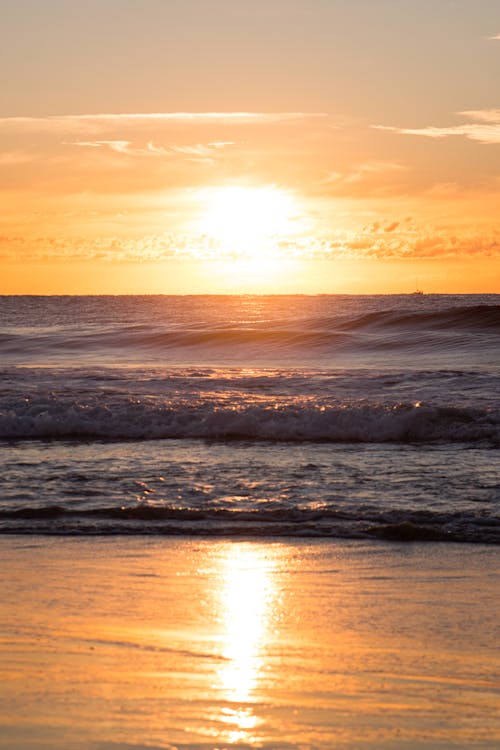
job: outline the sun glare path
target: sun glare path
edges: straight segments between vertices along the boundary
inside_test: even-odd
[[[221,719],[229,727],[228,740],[232,742],[248,739],[248,734],[258,722],[248,703],[252,703],[252,695],[257,687],[264,665],[263,651],[271,612],[271,605],[274,594],[272,577],[268,559],[264,559],[256,550],[240,547],[229,550],[224,563],[222,599],[225,625],[224,656],[227,661],[220,673],[221,683],[228,699],[235,706],[223,709]]]

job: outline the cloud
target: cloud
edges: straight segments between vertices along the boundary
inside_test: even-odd
[[[111,151],[129,156],[165,156],[169,154],[168,150],[162,147],[155,146],[153,142],[148,142],[145,147],[135,147],[131,141],[125,140],[95,140],[91,141],[79,141],[69,142],[64,145],[68,145],[87,148],[107,148]]]
[[[490,37],[487,37],[487,39],[492,40],[500,40],[500,33]]]
[[[236,145],[237,144],[233,141],[216,141],[208,143],[208,147],[209,146],[216,148],[224,148],[224,147]]]
[[[432,231],[422,228],[407,232],[400,231],[389,235],[378,232],[359,232],[349,236],[340,236],[324,243],[320,257],[324,259],[380,259],[389,260],[405,259],[420,260],[483,257],[500,257],[500,234],[493,232],[466,237],[444,234],[436,230]]]
[[[461,111],[456,114],[471,119],[479,120],[482,122],[487,122],[500,123],[500,109],[489,109],[485,110],[471,110]]]
[[[479,142],[483,144],[500,144],[500,109],[495,109],[466,111],[456,113],[461,116],[476,120],[476,122],[468,123],[461,125],[444,127],[430,126],[422,128],[401,128],[393,126],[373,125],[375,129],[397,133],[397,134],[422,136],[437,139],[441,139],[453,136],[461,136],[473,141]]]
[[[69,145],[87,148],[97,148],[106,147],[115,152],[129,155],[134,152],[131,149],[131,142],[124,140],[99,140],[95,141],[78,141],[69,143],[64,145]]]
[[[500,231],[494,229],[472,232],[467,235],[444,232],[437,227],[419,226],[406,220],[399,222],[385,219],[356,230],[340,230],[318,237],[281,237],[271,252],[275,259],[325,260],[402,259],[440,259],[485,257],[500,257]],[[83,237],[0,237],[0,258],[13,261],[91,261],[148,263],[169,260],[210,261],[244,258],[246,253],[217,246],[217,241],[203,234],[167,232],[132,238],[109,236],[93,238]]]
[[[181,124],[207,124],[214,123],[240,125],[263,124],[274,124],[326,117],[325,113],[280,112],[276,113],[248,112],[165,112],[163,113],[129,113],[115,114],[111,113],[68,115],[56,115],[40,117],[6,117],[0,118],[0,129],[13,131],[58,133],[73,132],[104,132],[115,129],[150,125],[157,126],[176,123]]]
[[[330,182],[355,183],[360,182],[374,175],[378,176],[384,174],[397,172],[406,168],[399,163],[386,161],[378,161],[374,160],[356,165],[350,172],[342,174],[336,173],[330,173],[329,178],[325,181]]]
[[[204,144],[172,145],[168,147],[158,146],[151,141],[147,142],[145,146],[136,146],[132,141],[124,140],[84,140],[78,141],[66,142],[66,145],[93,149],[104,148],[108,149],[116,153],[132,157],[176,157],[176,156],[187,157],[189,161],[212,160],[215,154],[229,146],[236,145],[231,141],[217,141]]]
[[[385,227],[384,231],[387,233],[390,233],[394,231],[398,228],[400,223],[396,221],[397,222],[392,222],[392,223]]]

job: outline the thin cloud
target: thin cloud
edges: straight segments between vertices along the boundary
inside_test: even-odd
[[[216,148],[224,148],[228,146],[232,146],[237,144],[233,141],[216,141],[208,143],[208,147],[209,146]]]
[[[234,145],[234,142],[228,141],[219,141],[206,144],[172,145],[168,147],[158,146],[151,141],[147,142],[146,146],[136,146],[132,141],[124,140],[104,140],[87,140],[67,142],[65,145],[87,148],[105,148],[119,154],[134,157],[165,157],[184,156],[192,160],[211,158],[218,152],[228,146]]]
[[[387,161],[379,161],[375,160],[355,165],[351,171],[343,173],[339,172],[329,172],[327,176],[322,182],[325,183],[347,183],[347,184],[359,182],[373,175],[379,175],[401,171],[407,168],[400,163]]]
[[[67,143],[66,145],[88,148],[107,148],[111,151],[129,156],[163,156],[168,155],[168,150],[161,147],[155,146],[152,142],[148,142],[145,147],[134,147],[132,141],[122,140],[94,140],[92,141],[76,141]]]
[[[99,140],[95,141],[78,141],[65,144],[79,147],[90,148],[108,148],[115,152],[123,154],[130,154],[130,150],[131,142],[124,140]]]
[[[441,139],[453,136],[460,136],[484,144],[500,144],[500,110],[496,109],[465,111],[457,113],[461,116],[476,120],[476,122],[468,123],[461,125],[445,127],[429,126],[422,128],[401,128],[393,126],[373,125],[372,127],[379,130],[405,135],[423,136],[428,138]]]
[[[276,113],[246,112],[165,112],[161,113],[129,113],[115,114],[111,113],[66,115],[54,115],[42,117],[6,117],[0,118],[0,129],[30,132],[98,132],[117,128],[180,123],[203,124],[217,123],[239,125],[264,124],[273,124],[325,117],[325,113],[281,112]]]
[[[467,119],[478,120],[482,122],[495,123],[500,123],[500,109],[488,109],[484,110],[471,110],[461,111],[457,113],[460,116],[467,118]]]
[[[487,37],[487,39],[492,40],[500,40],[500,33],[493,36]]]

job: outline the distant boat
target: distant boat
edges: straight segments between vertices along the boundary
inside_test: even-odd
[[[418,283],[416,278],[415,287],[415,291],[411,294],[418,295],[422,295],[424,294],[423,290],[418,287]]]

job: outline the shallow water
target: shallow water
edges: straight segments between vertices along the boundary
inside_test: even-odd
[[[0,502],[0,530],[6,533],[108,534],[188,534],[272,536],[323,536],[351,538],[426,539],[473,542],[498,541],[498,471],[492,447],[479,445],[431,444],[348,444],[224,441],[159,440],[123,443],[86,441],[66,442],[25,441],[12,444],[4,462],[2,498]]]

